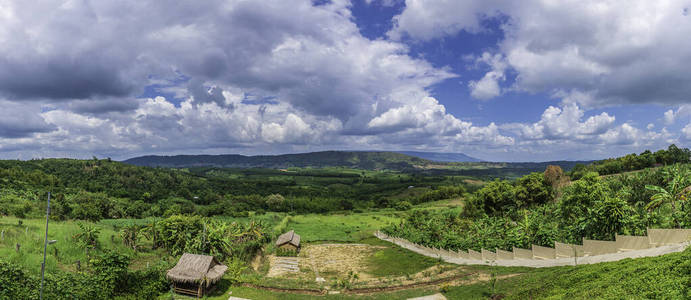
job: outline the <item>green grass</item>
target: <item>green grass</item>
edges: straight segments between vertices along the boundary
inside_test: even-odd
[[[499,276],[512,273],[523,273],[522,275],[498,280],[495,293],[505,295],[507,299],[687,299],[691,298],[691,247],[683,252],[648,258],[628,259],[612,262],[587,265],[532,269],[528,268],[474,267],[475,269],[487,272],[494,272]],[[479,283],[475,285],[452,287],[447,295],[448,299],[487,299],[491,294],[491,288],[489,283]]]
[[[5,230],[5,240],[0,242],[0,255],[3,259],[26,267],[27,271],[36,274],[40,273],[41,265],[43,258],[43,249],[45,229],[45,219],[22,219],[22,225],[18,225],[19,219],[11,217],[1,217],[0,222],[0,231]],[[73,268],[76,261],[80,260],[85,267],[86,263],[86,253],[73,241],[72,236],[80,232],[77,222],[71,221],[62,222],[50,221],[48,240],[57,240],[55,244],[48,246],[48,254],[46,260],[46,272],[55,272],[58,268],[67,269]],[[119,234],[107,226],[97,224],[96,226],[101,229],[99,240],[103,248],[112,249],[122,253],[132,254],[133,251],[123,246]],[[15,246],[18,242],[21,246],[20,252],[16,252]],[[57,256],[54,255],[57,248]]]
[[[378,300],[401,299],[405,299],[413,297],[417,297],[439,293],[434,289],[419,289],[377,294],[364,296],[359,296],[335,294],[330,295],[316,296],[296,294],[275,292],[268,291],[239,286],[237,287],[232,287],[223,294],[217,293],[211,295],[206,299],[215,300],[226,300],[231,296],[251,299],[274,300],[298,300],[321,299],[331,300],[348,299]],[[160,300],[170,299],[170,293],[159,297]],[[228,291],[232,291],[232,294],[228,294]],[[176,296],[176,300],[180,296]]]
[[[384,249],[378,250],[371,256],[367,259],[366,263],[368,268],[367,273],[376,276],[400,276],[417,273],[440,263],[438,259],[427,257],[405,249],[390,243],[382,241],[374,237],[361,241],[368,244],[388,246]]]
[[[468,285],[450,286],[444,294],[448,299],[487,299],[494,294],[504,295],[508,299],[688,299],[691,295],[691,247],[684,252],[649,258],[629,259],[613,262],[590,265],[543,268],[494,267],[482,266],[468,268],[487,273],[493,272],[498,276],[509,274],[519,274],[516,276],[497,280],[494,291],[490,282],[480,282]],[[226,284],[214,295],[208,299],[227,299],[229,295],[253,299],[404,299],[434,294],[440,291],[435,287],[431,287],[365,296],[339,295],[313,296],[273,292],[244,287],[229,286]],[[167,299],[164,294],[160,299]]]
[[[35,275],[40,274],[41,264],[43,260],[43,254],[45,227],[45,219],[21,219],[22,225],[18,225],[19,219],[11,217],[0,217],[0,231],[5,230],[5,239],[0,242],[0,256],[3,260],[15,263],[25,267],[27,271]],[[87,268],[87,257],[84,250],[71,238],[80,231],[76,221],[56,221],[50,220],[48,240],[57,240],[56,244],[48,245],[46,261],[46,273],[61,271],[74,271],[76,267],[76,260],[81,261],[82,268]],[[138,265],[139,261],[144,265],[148,262],[153,263],[164,254],[159,252],[135,252],[123,245],[119,233],[112,226],[96,223],[95,226],[100,229],[99,240],[102,249],[109,249],[129,255],[133,260],[131,267],[140,269],[144,266]],[[21,246],[18,253],[15,246],[18,242]],[[142,241],[145,246],[146,241]]]
[[[296,233],[301,235],[302,242],[334,241],[339,242],[357,242],[363,239],[371,237],[374,231],[400,219],[395,216],[396,212],[373,212],[370,213],[336,214],[328,215],[323,215],[313,214],[293,216],[287,226],[287,230],[294,229]]]

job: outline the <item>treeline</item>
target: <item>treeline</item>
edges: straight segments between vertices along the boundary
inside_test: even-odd
[[[95,221],[106,218],[120,218],[165,217],[180,214],[196,214],[204,216],[222,215],[239,216],[246,215],[248,211],[273,211],[303,213],[321,213],[340,210],[363,209],[396,206],[390,199],[411,185],[429,187],[432,192],[440,187],[463,185],[461,177],[426,176],[393,172],[376,172],[338,168],[322,169],[295,169],[289,170],[205,168],[175,169],[140,167],[107,160],[46,159],[26,161],[0,161],[0,215],[13,215],[19,217],[37,217],[44,214],[47,192],[52,192],[52,216],[57,219],[78,219]],[[408,199],[414,203],[433,200],[435,196],[426,196],[420,199]],[[285,201],[276,202],[270,199],[270,195],[280,195]]]
[[[412,214],[399,224],[394,224],[383,229],[387,234],[408,239],[415,243],[450,249],[500,249],[509,250],[513,247],[529,248],[533,244],[552,247],[554,241],[580,244],[582,238],[605,240],[614,240],[615,234],[646,235],[646,228],[691,228],[691,189],[691,164],[676,164],[660,168],[648,169],[635,173],[602,178],[596,172],[589,172],[569,184],[559,180],[551,181],[555,172],[534,173],[512,182],[499,180],[489,183],[473,194],[461,213],[445,212],[421,212]]]
[[[687,148],[680,148],[673,144],[666,150],[662,149],[654,152],[647,150],[639,154],[633,153],[622,157],[603,160],[594,162],[588,166],[580,164],[575,166],[570,173],[571,177],[575,180],[580,178],[588,172],[596,172],[602,175],[606,175],[638,170],[658,166],[670,165],[678,163],[684,164],[691,163],[691,151]]]

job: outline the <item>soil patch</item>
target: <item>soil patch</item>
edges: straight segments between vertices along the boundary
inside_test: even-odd
[[[341,277],[347,274],[351,271],[358,274],[361,280],[373,277],[366,273],[367,268],[366,263],[366,259],[376,251],[387,247],[383,246],[376,246],[364,244],[320,244],[306,246],[301,252],[300,257],[312,267],[315,272],[326,278],[332,276]]]

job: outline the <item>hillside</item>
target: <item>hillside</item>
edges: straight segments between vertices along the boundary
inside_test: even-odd
[[[312,167],[316,168],[331,167],[341,167],[370,170],[377,169],[405,170],[412,169],[416,166],[433,164],[429,160],[393,152],[366,152],[344,151],[324,151],[317,152],[294,154],[249,156],[230,154],[232,155],[187,155],[165,156],[145,156],[133,158],[123,161],[126,163],[140,166],[161,167],[201,167],[199,166],[234,168],[267,168],[276,169],[294,167]]]
[[[406,153],[366,151],[325,151],[295,154],[247,156],[234,154],[222,155],[208,155],[144,156],[128,159],[124,163],[138,166],[180,168],[198,167],[283,169],[292,167],[305,168],[317,168],[336,167],[367,170],[379,170],[383,169],[399,171],[416,172],[425,172],[435,174],[503,177],[506,173],[513,177],[543,171],[547,165],[559,165],[565,170],[569,170],[577,164],[586,164],[591,162],[582,161],[527,162],[523,163],[483,162],[460,153],[404,152]],[[465,158],[469,161],[459,161]]]
[[[438,162],[481,162],[484,161],[467,155],[462,153],[452,153],[430,152],[408,151],[396,151],[399,153],[420,158]]]

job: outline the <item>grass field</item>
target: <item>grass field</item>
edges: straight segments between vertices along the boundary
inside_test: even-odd
[[[382,241],[374,237],[360,241],[372,245],[379,245],[386,246],[386,248],[376,251],[367,261],[368,273],[377,276],[398,276],[416,273],[440,263],[438,259],[423,256],[390,243]]]
[[[1,217],[0,222],[0,231],[4,231],[4,240],[0,241],[0,255],[3,259],[26,267],[27,271],[39,275],[43,258],[43,249],[45,229],[45,219],[19,219],[11,217]],[[75,263],[78,259],[86,266],[86,253],[73,241],[72,236],[80,231],[75,221],[57,222],[51,220],[48,239],[58,241],[54,244],[48,246],[48,254],[46,260],[46,272],[53,272],[59,269],[72,271],[75,267]],[[94,224],[101,230],[99,241],[103,248],[116,250],[121,253],[134,254],[132,250],[122,246],[121,240],[118,234],[108,226]],[[19,253],[15,250],[17,242],[21,245]],[[22,224],[18,225],[21,220]]]
[[[485,274],[485,280],[462,285],[437,286],[364,296],[350,295],[335,295],[313,296],[269,291],[237,286],[227,286],[221,291],[208,299],[226,299],[231,296],[253,299],[404,299],[442,292],[449,299],[487,299],[494,295],[502,295],[507,299],[689,299],[691,295],[691,247],[684,252],[649,258],[632,259],[592,265],[572,266],[533,269],[529,268],[514,268],[479,266],[465,267]],[[495,285],[489,277],[493,272],[498,278]],[[164,296],[159,299],[169,299],[170,295]],[[510,274],[515,276],[505,277]]]
[[[296,233],[300,234],[303,242],[356,242],[371,237],[374,231],[391,223],[401,219],[396,216],[400,213],[392,211],[383,211],[381,212],[323,215],[313,214],[292,216],[290,221],[287,225],[288,230],[293,229]]]
[[[517,276],[497,280],[495,286],[488,281],[456,286],[451,285],[444,288],[444,294],[449,299],[486,299],[493,294],[502,294],[508,299],[647,299],[654,298],[683,299],[691,296],[691,248],[684,252],[650,258],[632,259],[592,265],[534,269],[526,268],[508,268],[484,266],[471,266],[466,268],[487,275],[494,273],[498,276],[513,274]],[[286,224],[292,226],[313,244],[325,241],[356,242],[379,246],[392,246],[377,251],[367,259],[368,274],[382,277],[403,276],[423,270],[439,263],[435,259],[424,257],[371,237],[371,232],[383,224],[397,220],[396,212],[385,211],[358,214],[338,215],[307,215],[291,216]],[[4,231],[4,240],[0,240],[0,256],[5,260],[26,266],[27,271],[38,275],[42,259],[44,219],[24,219],[19,226],[20,219],[4,217],[0,219],[0,230]],[[254,299],[402,299],[432,294],[441,291],[439,286],[365,296],[342,295],[311,296],[274,292],[230,285],[225,280],[215,295],[208,299],[227,299],[229,295]],[[49,245],[46,272],[74,271],[74,263],[77,259],[85,263],[86,255],[71,239],[79,230],[76,222],[51,222],[49,239],[57,240],[57,244]],[[131,268],[142,268],[146,262],[154,262],[160,259],[174,259],[161,252],[141,252],[136,254],[122,245],[119,237],[112,225],[127,224],[104,221],[95,225],[101,230],[100,241],[103,247],[130,254],[134,257]],[[285,219],[284,215],[267,214],[262,217],[276,226]],[[15,249],[16,242],[22,244],[19,254]],[[170,299],[170,295],[163,294],[160,299]]]

